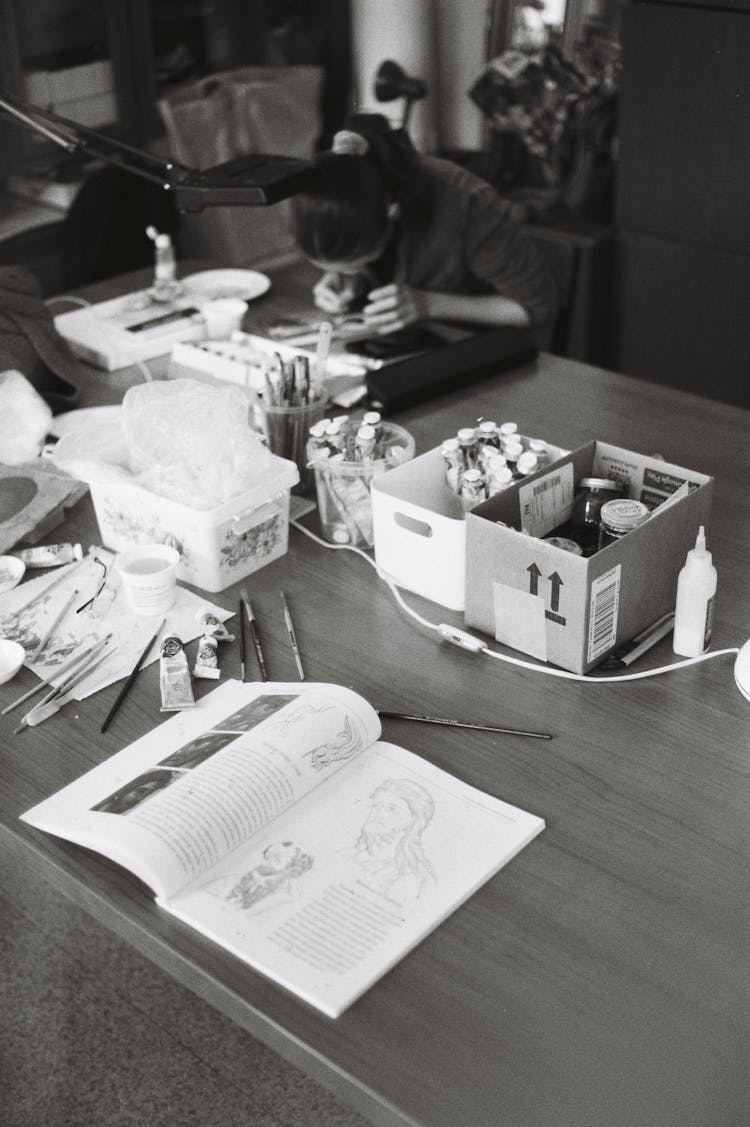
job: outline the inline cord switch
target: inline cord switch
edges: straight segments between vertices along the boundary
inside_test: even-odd
[[[704,526],[700,525],[695,546],[688,551],[685,564],[678,575],[673,640],[673,650],[676,654],[687,657],[696,657],[703,653],[709,645],[712,631],[714,599],[717,585],[717,572],[712,563],[712,557],[706,546]]]
[[[458,628],[444,623],[438,624],[437,631],[442,639],[449,642],[454,645],[474,653],[480,653],[485,647],[485,642],[466,632]]]

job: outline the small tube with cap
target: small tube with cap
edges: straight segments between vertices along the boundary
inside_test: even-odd
[[[63,543],[41,545],[26,549],[20,550],[14,554],[29,568],[44,568],[64,565],[82,559],[83,553],[81,544]]]
[[[161,711],[166,712],[179,711],[196,705],[193,693],[189,667],[183,644],[179,637],[173,635],[164,638],[161,649],[160,660]]]

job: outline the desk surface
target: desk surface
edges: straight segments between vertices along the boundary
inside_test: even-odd
[[[105,735],[98,732],[113,695],[106,691],[13,738],[16,712],[0,718],[0,831],[5,863],[36,870],[169,973],[379,1124],[534,1127],[735,1127],[750,1120],[748,1073],[750,1036],[750,707],[733,685],[731,656],[663,676],[613,687],[556,680],[442,646],[403,614],[372,570],[352,553],[326,551],[292,529],[287,556],[253,575],[250,587],[273,677],[295,678],[277,601],[280,587],[289,592],[309,678],[349,684],[382,709],[455,714],[466,719],[555,732],[550,743],[386,721],[384,734],[474,785],[547,819],[547,830],[335,1022],[325,1018],[156,908],[151,893],[129,874],[94,854],[20,824],[17,815],[159,723],[158,665],[149,666]],[[574,448],[593,437],[664,456],[717,478],[709,539],[719,574],[714,647],[738,646],[750,636],[747,562],[750,557],[750,491],[747,486],[748,412],[544,355],[534,364],[399,414],[422,452],[478,416],[517,420],[523,430]],[[93,544],[98,535],[88,496],[71,511],[65,535]],[[111,402],[121,394],[129,376],[95,373],[83,402]],[[1,706],[35,683],[26,669],[0,692]],[[460,618],[412,595],[410,603],[433,622]],[[674,659],[666,640],[643,662],[653,667]],[[238,593],[232,588],[214,598],[231,609]],[[286,292],[280,278],[274,300]]]

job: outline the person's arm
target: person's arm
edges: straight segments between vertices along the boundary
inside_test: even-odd
[[[385,333],[392,332],[422,320],[446,320],[488,325],[506,325],[526,327],[531,323],[528,313],[520,303],[496,293],[477,295],[451,294],[421,290],[402,284],[394,283],[371,291],[362,312],[366,323],[378,332]]]

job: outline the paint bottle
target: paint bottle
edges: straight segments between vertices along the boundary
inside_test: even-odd
[[[487,492],[485,482],[481,472],[476,468],[470,468],[465,471],[462,479],[460,496],[464,510],[469,511],[487,498]]]
[[[678,575],[673,641],[673,650],[676,654],[687,657],[699,656],[708,647],[712,633],[714,600],[717,584],[717,574],[712,562],[711,553],[706,550],[705,531],[701,524],[697,535],[695,547],[688,551],[685,564]]]
[[[600,550],[618,540],[649,518],[650,511],[644,503],[634,499],[624,498],[618,498],[606,502],[602,505],[600,510],[598,546]]]
[[[176,296],[179,288],[176,278],[176,262],[174,248],[170,235],[166,233],[160,233],[152,226],[148,226],[145,233],[154,242],[154,276],[150,294],[157,301],[170,301]]]
[[[441,453],[445,466],[445,479],[452,492],[456,495],[460,494],[461,482],[465,468],[464,457],[457,438],[450,438],[442,442]]]

